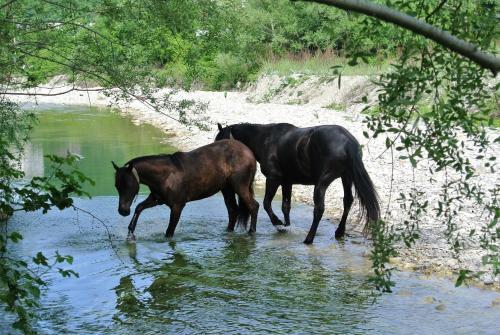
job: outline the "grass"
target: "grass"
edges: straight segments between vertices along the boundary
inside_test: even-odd
[[[296,54],[289,53],[282,56],[270,55],[261,61],[261,67],[258,75],[263,75],[276,74],[281,76],[285,76],[297,73],[322,76],[329,75],[336,75],[335,70],[339,71],[344,75],[373,75],[383,73],[388,71],[390,67],[389,60],[375,60],[368,64],[361,62],[353,67],[347,64],[348,60],[344,57],[339,56],[334,52],[330,50],[325,51],[313,53],[307,51]]]
[[[342,103],[332,102],[332,103],[328,105],[323,107],[323,108],[332,109],[330,110],[344,111],[347,107],[348,106],[344,103]]]

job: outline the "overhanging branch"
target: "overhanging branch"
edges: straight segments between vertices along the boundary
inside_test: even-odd
[[[20,91],[19,92],[15,91],[0,92],[0,95],[6,95],[27,96],[54,96],[63,95],[69,93],[73,91],[90,92],[99,92],[107,90],[103,88],[87,88],[83,89],[79,88],[73,86],[63,91],[51,93],[30,92],[26,92]]]
[[[369,1],[361,0],[300,0],[302,1],[315,2],[324,4],[342,9],[360,13],[391,23],[412,31],[420,35],[424,36],[449,49],[467,58],[482,67],[491,70],[495,76],[500,69],[500,58],[488,53],[479,50],[477,46],[460,39],[445,31],[409,15],[400,12],[383,5],[375,4]]]

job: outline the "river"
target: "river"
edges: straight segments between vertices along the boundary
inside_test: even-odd
[[[394,294],[375,295],[367,282],[371,266],[366,255],[367,243],[362,238],[348,237],[343,243],[333,240],[334,225],[327,220],[321,222],[314,244],[306,247],[302,242],[312,220],[312,207],[293,202],[291,216],[293,228],[285,233],[275,231],[261,207],[256,236],[249,236],[244,232],[226,233],[227,215],[221,195],[187,204],[174,237],[170,241],[164,237],[169,211],[165,206],[146,210],[140,218],[136,232],[137,243],[126,243],[128,219],[117,214],[118,199],[114,190],[112,160],[120,164],[138,155],[170,152],[174,150],[162,132],[149,126],[136,126],[127,118],[109,111],[47,106],[39,114],[39,123],[34,130],[23,164],[29,175],[48,174],[43,154],[63,154],[69,150],[82,156],[80,169],[96,181],[96,186],[87,190],[93,195],[92,199],[76,199],[76,206],[92,213],[96,218],[76,210],[50,211],[46,216],[39,213],[18,213],[9,222],[9,227],[20,231],[24,237],[14,251],[27,259],[41,249],[47,256],[57,251],[74,256],[74,263],[68,267],[79,273],[79,278],[63,278],[55,273],[47,273],[48,286],[43,293],[35,327],[42,334],[78,333],[83,334],[180,334],[203,333],[232,334],[456,334],[495,334],[500,327],[499,318],[498,293],[467,287],[455,288],[452,281],[406,272],[396,272],[394,278],[397,284]],[[7,329],[8,317],[0,317],[0,332]],[[137,202],[146,197],[143,191]],[[276,202],[273,207],[280,208],[280,203]]]

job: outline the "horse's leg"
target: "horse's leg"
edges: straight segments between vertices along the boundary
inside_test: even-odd
[[[345,226],[346,222],[351,206],[353,202],[352,185],[352,179],[347,173],[342,177],[342,181],[344,192],[344,197],[343,202],[344,208],[342,217],[338,227],[335,232],[335,239],[339,239],[343,237],[345,232]]]
[[[253,182],[252,180],[249,187],[250,199],[251,205],[253,202],[253,206],[250,207],[251,219],[251,224],[249,233],[255,233],[256,231],[257,216],[258,214],[259,204],[255,199],[253,189],[251,183]]]
[[[250,227],[248,233],[252,234],[256,232],[256,226],[259,203],[255,200],[253,191],[250,183],[250,186],[243,186],[238,190],[238,194],[241,200],[248,209],[250,213],[251,218],[251,222]]]
[[[151,192],[146,199],[137,205],[134,214],[128,227],[128,238],[135,240],[135,238],[134,233],[139,216],[144,209],[150,208],[155,206],[159,203],[158,202]]]
[[[173,237],[176,227],[180,218],[181,213],[183,208],[185,204],[175,204],[171,206],[170,207],[171,211],[170,214],[170,218],[168,227],[166,233],[166,237],[169,238]]]
[[[278,218],[274,213],[271,204],[273,199],[280,184],[277,182],[267,177],[266,182],[266,187],[264,200],[263,202],[264,208],[268,214],[271,221],[273,225],[283,225],[283,222],[280,220]]]
[[[284,215],[285,226],[289,226],[290,224],[290,220],[289,215],[291,207],[291,200],[292,184],[282,184],[282,194],[283,198],[282,203],[282,211]]]
[[[314,192],[314,205],[315,203],[313,222],[311,226],[308,234],[304,242],[306,244],[312,244],[320,221],[324,212],[324,199],[326,191],[328,187],[332,180],[327,180],[323,179],[321,182],[321,178],[319,183],[315,185]]]
[[[227,231],[230,232],[234,231],[234,230],[238,215],[238,206],[235,198],[235,194],[232,188],[231,187],[227,187],[221,190],[224,198],[225,204],[227,208],[229,220],[227,228]]]

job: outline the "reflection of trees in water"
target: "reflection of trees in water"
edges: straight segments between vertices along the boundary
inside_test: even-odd
[[[133,277],[135,274],[120,278],[120,284],[114,288],[117,296],[117,300],[116,308],[119,312],[113,319],[123,321],[123,317],[128,318],[134,318],[150,316],[152,311],[157,310],[163,313],[153,313],[157,318],[170,310],[176,310],[189,303],[192,298],[194,289],[191,278],[198,276],[202,269],[199,265],[188,260],[182,253],[175,250],[175,243],[171,241],[170,245],[173,251],[161,266],[155,267],[150,264],[141,264],[136,257],[136,250],[133,244],[129,249],[129,254],[135,269],[139,275],[149,274],[153,277],[153,281],[147,288],[142,291],[138,289],[134,283]],[[165,317],[161,318],[165,321]]]
[[[240,265],[245,264],[249,261],[249,257],[255,249],[256,245],[256,241],[254,236],[242,235],[231,234],[227,240],[224,249],[222,250],[223,256],[223,263],[230,263],[226,266],[229,267],[234,263],[234,265]]]
[[[202,270],[200,265],[188,260],[181,252],[175,251],[171,256],[171,261],[164,264],[152,273],[154,280],[146,290],[152,297],[148,301],[149,307],[154,308],[156,307],[163,308],[173,309],[177,306],[182,306],[184,303],[184,299],[188,300],[192,299],[192,294],[195,289],[192,281],[201,274]]]
[[[177,250],[175,243],[170,243],[172,250],[160,266],[135,262],[138,274],[148,274],[153,277],[152,282],[145,289],[137,290],[131,277],[123,277],[116,289],[117,297],[117,308],[122,315],[135,319],[153,319],[170,328],[178,326],[196,329],[196,325],[189,315],[196,315],[201,318],[216,307],[218,314],[204,321],[207,329],[227,318],[236,319],[252,319],[252,325],[242,325],[246,330],[257,329],[267,329],[265,323],[284,332],[292,331],[298,324],[290,320],[309,320],[302,331],[312,331],[318,327],[332,332],[345,330],[345,325],[350,325],[353,331],[362,330],[367,321],[366,310],[371,304],[371,291],[364,287],[365,276],[351,271],[347,268],[333,268],[331,255],[304,253],[301,247],[268,245],[257,247],[255,238],[244,235],[230,234],[222,247],[213,248],[209,240],[206,252],[197,245],[187,253]]]
[[[135,287],[132,279],[129,275],[121,278],[119,283],[114,289],[117,296],[116,301],[116,309],[121,312],[124,316],[129,317],[138,315],[144,307],[144,305],[139,298],[141,294]],[[116,319],[120,319],[118,315],[113,318]]]
[[[371,291],[363,287],[366,277],[345,271],[338,271],[322,260],[326,255],[304,256],[286,247],[278,248],[262,248],[253,253],[250,261],[246,261],[247,281],[248,285],[241,289],[242,295],[239,299],[246,302],[253,302],[257,305],[257,309],[270,316],[285,320],[294,318],[311,320],[308,326],[311,331],[317,326],[328,325],[326,329],[335,329],[335,324],[350,324],[354,326],[360,326],[366,323],[365,309],[371,304]],[[283,332],[287,328],[281,325]]]

